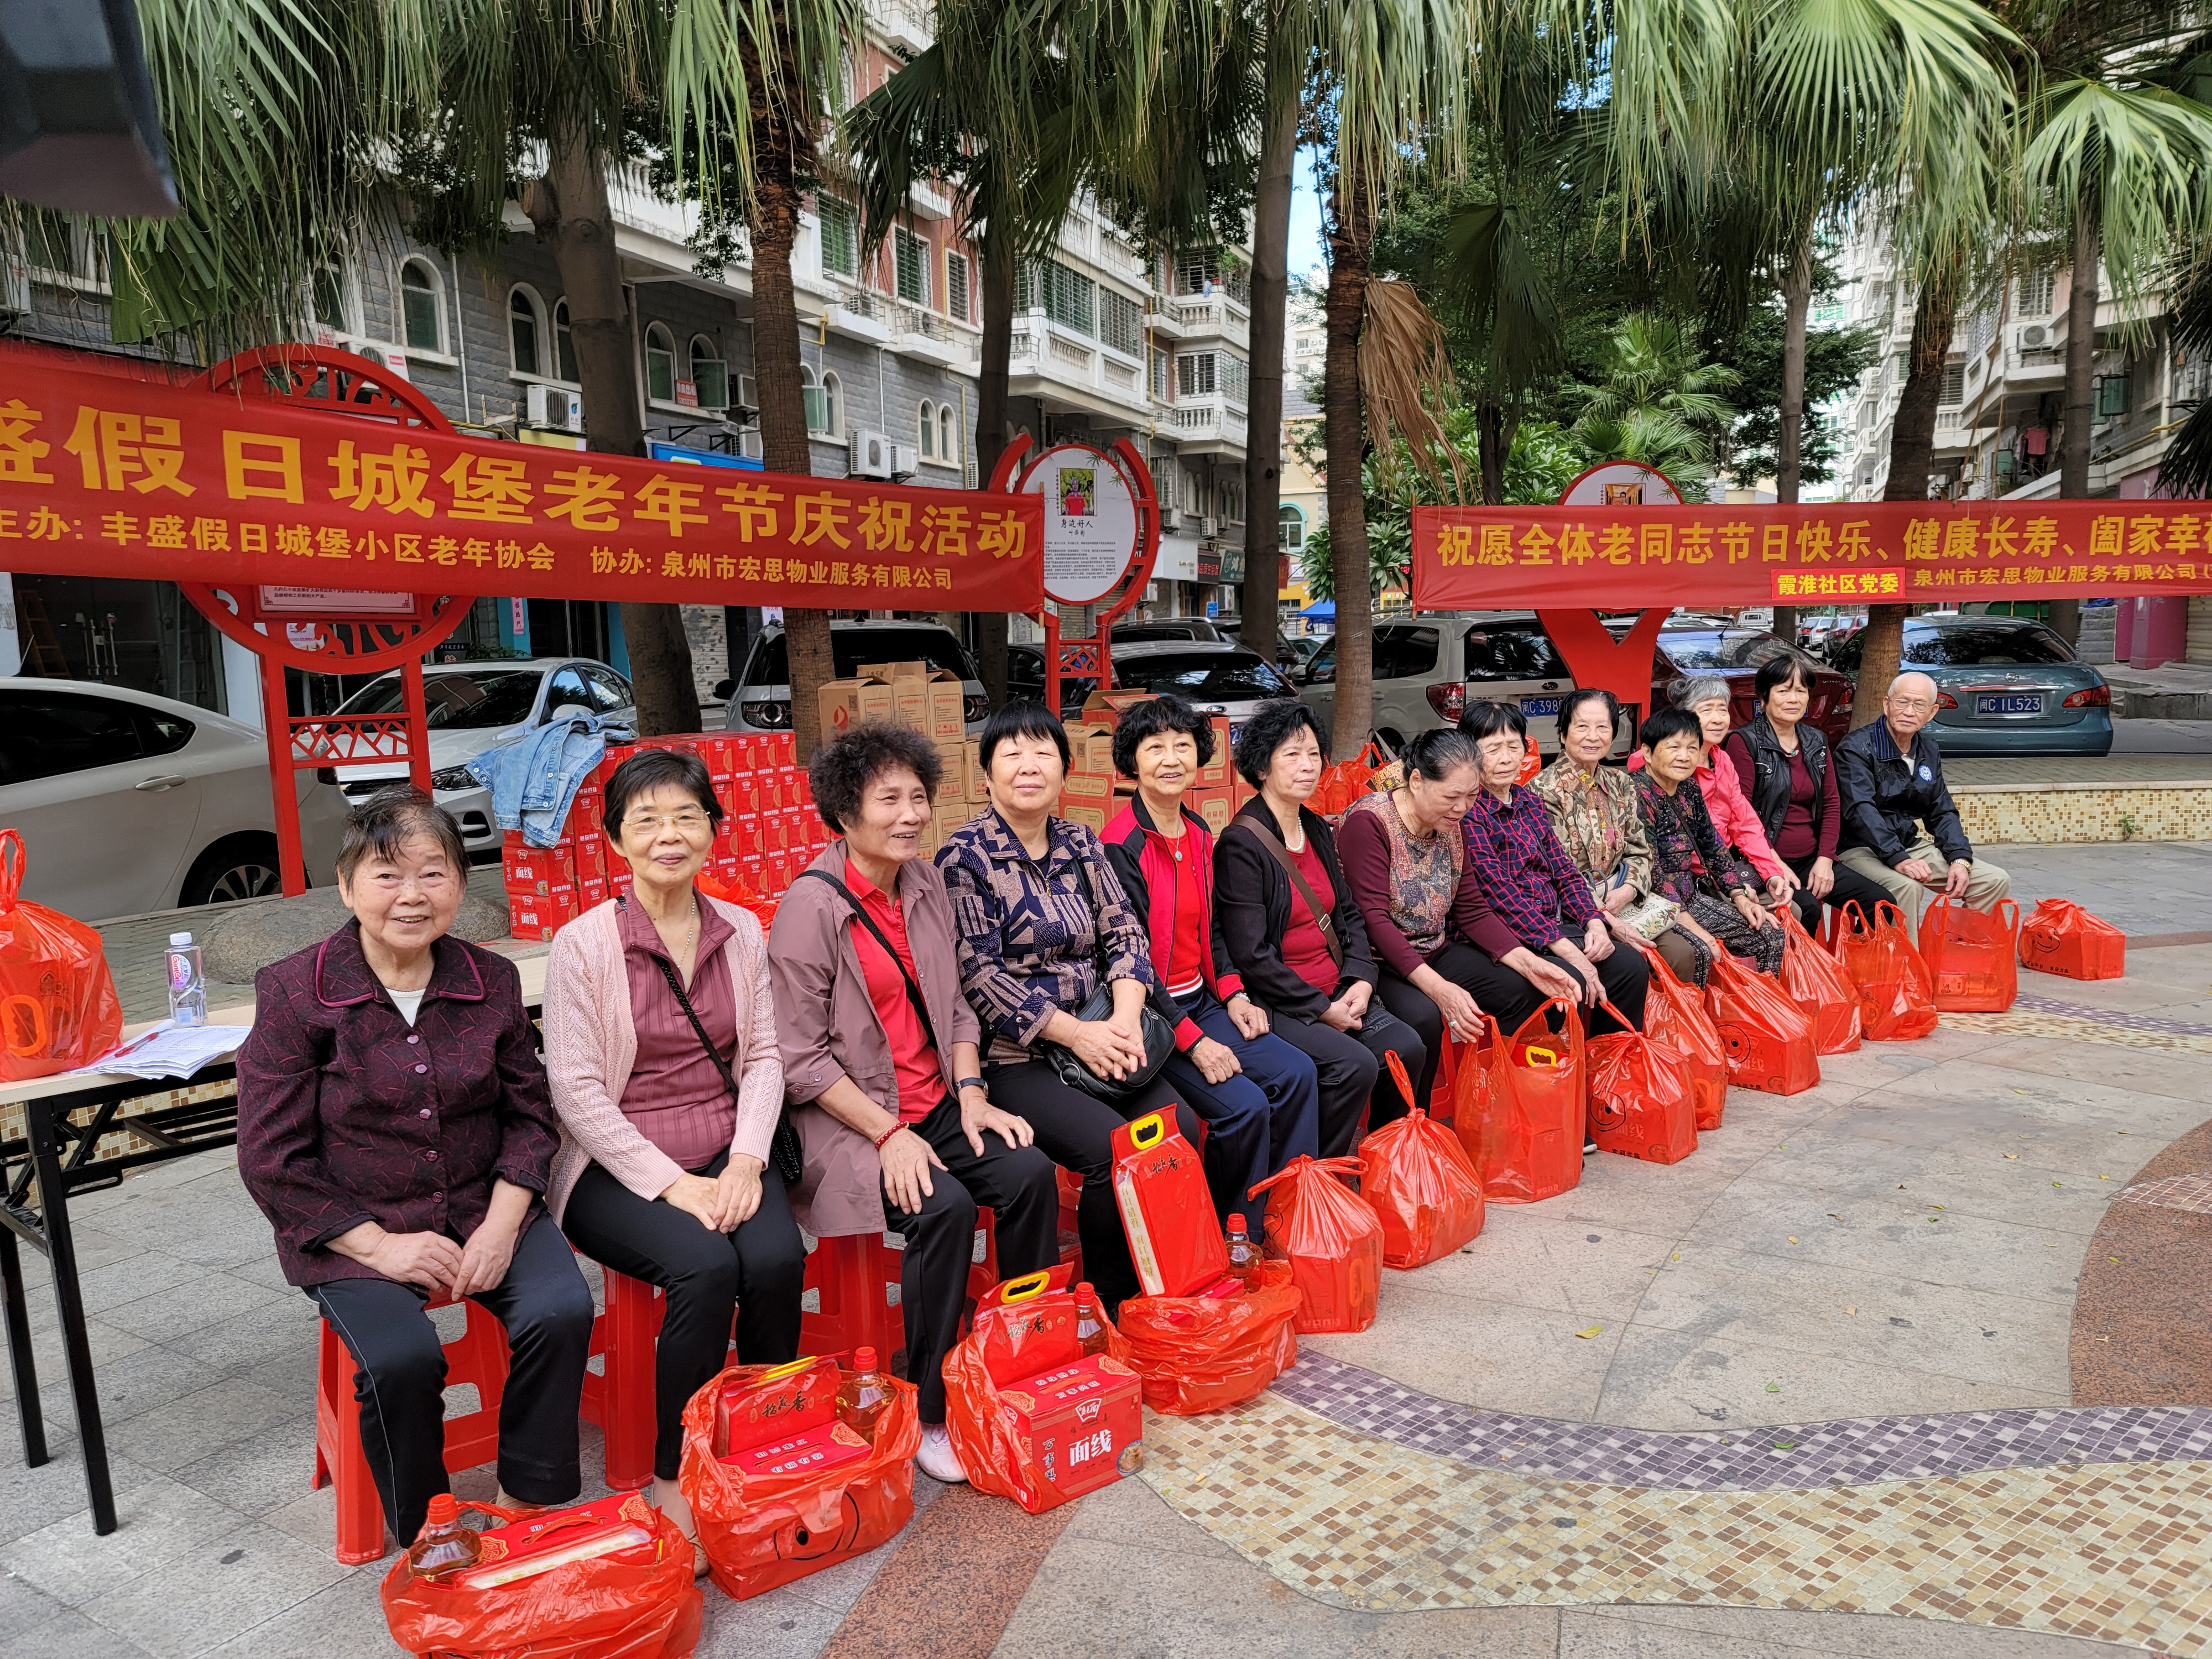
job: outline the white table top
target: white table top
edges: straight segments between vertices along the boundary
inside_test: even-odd
[[[0,1086],[0,1106],[59,1095],[91,1091],[118,1083],[133,1082],[150,1094],[191,1085],[191,1079],[137,1080],[124,1073],[84,1072],[62,1074]],[[526,1005],[535,1008],[542,1000],[548,957],[543,952],[516,960]],[[251,1026],[255,1007],[249,1002],[210,1011],[209,1020],[211,1024]],[[125,1041],[160,1022],[147,1021],[125,1026]]]

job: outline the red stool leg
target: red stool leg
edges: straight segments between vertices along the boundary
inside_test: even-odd
[[[362,1449],[358,1406],[354,1389],[355,1363],[341,1339],[325,1324],[320,1327],[315,1473],[310,1489],[318,1488],[327,1480],[336,1486],[336,1557],[349,1565],[377,1561],[386,1552],[386,1526],[380,1501]]]
[[[654,1382],[657,1335],[665,1311],[662,1299],[650,1285],[608,1269],[604,1272],[606,1339],[602,1388],[606,1484],[614,1490],[641,1488],[651,1481],[657,1429]]]
[[[472,1302],[465,1302],[464,1334],[447,1346],[447,1385],[474,1384],[479,1402],[475,1411],[447,1418],[445,1425],[445,1456],[448,1471],[470,1468],[497,1458],[500,1410],[509,1362],[505,1328],[489,1311]]]

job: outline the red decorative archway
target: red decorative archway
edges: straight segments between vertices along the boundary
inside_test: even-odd
[[[258,664],[283,884],[288,896],[307,890],[299,825],[297,772],[406,762],[414,784],[427,792],[431,788],[422,661],[468,614],[469,600],[452,596],[261,587],[237,592],[199,583],[181,583],[185,596],[222,635],[255,653]],[[326,405],[331,412],[451,434],[454,428],[434,402],[410,384],[363,356],[313,345],[285,343],[241,352],[210,368],[198,383],[210,392]],[[358,676],[400,669],[404,707],[398,714],[291,716],[285,695],[284,669]]]

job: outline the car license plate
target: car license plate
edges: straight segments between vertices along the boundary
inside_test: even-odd
[[[1975,711],[1978,715],[2004,715],[2039,714],[2045,711],[2045,698],[2040,693],[1979,695],[1976,700]]]
[[[1562,699],[1557,696],[1524,696],[1520,701],[1520,706],[1524,716],[1557,716]]]

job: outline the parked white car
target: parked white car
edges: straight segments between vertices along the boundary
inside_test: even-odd
[[[22,833],[27,862],[23,896],[86,921],[255,896],[282,890],[266,743],[260,730],[189,704],[94,682],[0,677],[0,824]],[[329,883],[347,807],[337,789],[305,771],[296,775],[303,851],[310,883]]]
[[[635,726],[635,695],[627,679],[605,663],[568,657],[424,665],[425,696],[434,799],[455,817],[471,854],[497,853],[502,838],[493,815],[491,793],[465,769],[467,762],[535,728],[563,708],[579,708]],[[402,708],[402,678],[396,669],[354,693],[337,711],[344,714],[394,714]],[[404,763],[331,769],[349,800],[359,800],[410,776]]]

